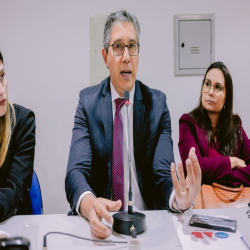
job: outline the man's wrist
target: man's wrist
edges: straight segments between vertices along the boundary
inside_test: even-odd
[[[96,198],[93,194],[89,193],[90,194],[86,194],[82,199],[80,203],[79,211],[81,215],[87,219],[88,219],[89,212],[91,208],[92,204]]]
[[[185,209],[180,208],[177,202],[176,197],[174,197],[173,202],[173,208],[179,212],[186,214],[190,212],[194,206],[195,203],[191,204],[191,206],[190,206]]]

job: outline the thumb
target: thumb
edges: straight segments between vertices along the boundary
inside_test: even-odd
[[[108,211],[119,211],[120,207],[121,209],[122,204],[121,200],[113,201],[107,200],[109,201],[104,202],[106,203],[106,208],[107,206]]]

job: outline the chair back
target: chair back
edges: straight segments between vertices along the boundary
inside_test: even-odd
[[[43,206],[41,190],[38,178],[34,170],[33,173],[33,174],[31,187],[29,195],[30,196],[31,206],[32,214],[36,215],[37,214],[43,214]]]

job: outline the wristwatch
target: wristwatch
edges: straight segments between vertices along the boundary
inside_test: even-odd
[[[184,214],[187,214],[191,211],[195,204],[195,202],[188,208],[185,210],[180,209],[175,198],[174,199],[175,204],[179,211],[180,212]]]

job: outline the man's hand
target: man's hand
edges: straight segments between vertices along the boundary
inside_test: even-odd
[[[90,228],[93,235],[98,238],[103,239],[108,238],[111,234],[111,230],[101,222],[102,217],[103,218],[110,224],[114,223],[113,222],[113,218],[109,212],[112,211],[118,211],[123,203],[120,200],[116,201],[112,201],[102,198],[97,198],[91,194],[87,194],[81,201],[80,206],[80,212],[83,216],[89,220],[90,224]]]
[[[229,157],[231,164],[231,169],[237,168],[246,167],[245,161],[240,159],[241,158],[233,157]]]
[[[182,164],[180,161],[178,164],[178,171],[179,181],[178,181],[176,172],[175,165],[173,162],[171,165],[171,172],[173,184],[175,191],[175,198],[179,208],[183,210],[187,209],[192,205],[195,200],[201,189],[201,171],[199,163],[197,157],[195,153],[195,148],[192,147],[189,152],[189,155],[187,160],[186,161],[187,176],[185,180],[185,178]],[[174,209],[179,210],[178,209],[173,201],[172,205]]]

